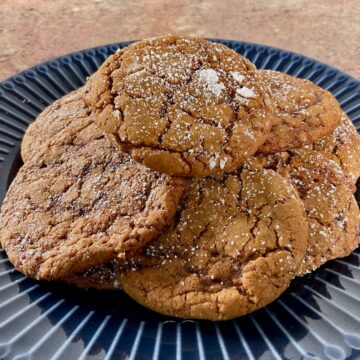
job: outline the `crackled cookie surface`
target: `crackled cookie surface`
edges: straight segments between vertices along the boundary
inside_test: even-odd
[[[86,270],[109,261],[126,251],[139,248],[158,235],[167,224],[174,214],[183,189],[183,180],[154,172],[133,161],[129,156],[116,150],[104,136],[91,117],[80,118],[74,117],[72,123],[50,141],[43,145],[41,151],[33,158],[28,160],[18,174],[10,187],[0,213],[1,243],[15,267],[28,276],[38,279],[60,279]]]
[[[259,150],[260,153],[268,154],[290,149],[299,148],[306,144],[312,144],[320,138],[329,133],[338,125],[341,115],[341,110],[338,103],[332,94],[307,80],[301,79],[279,72],[268,70],[258,70],[258,77],[267,90],[269,101],[273,106],[275,115],[273,119],[273,125],[269,137]]]
[[[246,59],[224,46],[199,39],[174,36],[166,36],[142,41],[120,50],[110,57],[90,79],[89,84],[92,106],[98,123],[118,147],[130,154],[133,159],[155,170],[170,174],[193,176],[202,176],[234,170],[256,151],[264,142],[269,132],[271,123],[270,108],[264,101],[264,96],[253,65]]]
[[[304,204],[309,226],[309,234],[308,245],[304,260],[299,270],[299,274],[305,273],[315,269],[327,261],[335,258],[347,256],[358,246],[360,239],[360,212],[353,194],[354,187],[346,178],[339,167],[332,161],[328,160],[318,152],[308,149],[291,151],[263,157],[259,156],[258,160],[262,161],[263,166],[276,170],[290,181],[298,191],[300,197]]]
[[[319,140],[314,144],[309,146],[320,152],[327,158],[336,162],[341,168],[345,175],[346,175],[354,185],[360,176],[360,136],[354,126],[343,111],[341,118],[340,124],[336,127],[334,131]]]
[[[90,114],[90,109],[83,100],[86,95],[86,91],[85,86],[79,89],[68,94],[56,101],[45,109],[29,127],[25,133],[21,146],[21,155],[24,162],[25,162],[41,150],[41,146],[68,127],[71,126],[74,121],[78,122],[82,119],[87,118]]]
[[[238,175],[230,175],[221,179],[197,178],[189,180],[184,195],[184,201],[176,219],[170,228],[158,239],[142,250],[142,254],[128,260],[129,270],[121,274],[121,287],[135,300],[152,309],[172,316],[221,320],[240,316],[266,305],[281,294],[295,275],[303,258],[307,236],[307,225],[305,221],[303,206],[294,189],[286,180],[272,170],[251,171],[247,170]]]

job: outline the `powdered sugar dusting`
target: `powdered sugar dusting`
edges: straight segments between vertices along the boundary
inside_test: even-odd
[[[198,72],[199,77],[205,84],[207,90],[217,97],[221,96],[221,91],[225,89],[225,85],[221,82],[219,82],[219,77],[217,72],[213,69],[203,69]]]
[[[234,71],[230,71],[230,73],[235,80],[239,83],[242,83],[245,78],[243,75],[238,72]]]
[[[242,88],[236,90],[236,93],[240,96],[246,98],[255,98],[256,96],[255,92],[251,89],[246,87],[242,87]]]

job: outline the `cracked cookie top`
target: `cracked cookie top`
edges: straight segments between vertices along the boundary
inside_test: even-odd
[[[334,131],[319,140],[315,144],[308,146],[318,151],[327,158],[336,162],[341,168],[343,172],[350,180],[354,185],[360,176],[360,136],[352,123],[345,113],[342,112],[340,123],[335,129]]]
[[[140,251],[140,255],[128,259],[127,268],[120,276],[122,289],[140,303],[156,311],[173,316],[217,320],[229,319],[246,314],[268,304],[281,294],[295,275],[303,258],[307,239],[307,225],[305,220],[303,206],[295,190],[283,177],[271,170],[252,171],[248,169],[236,175],[227,175],[221,179],[205,178],[194,178],[188,181],[181,207],[174,222],[166,232],[148,246]]]
[[[169,176],[155,172],[133,161],[128,155],[114,149],[113,145],[108,141],[90,116],[82,118],[74,116],[71,122],[50,141],[43,145],[39,153],[27,161],[14,180],[9,189],[0,213],[0,240],[11,261],[18,270],[31,277],[38,279],[60,279],[84,271],[143,246],[159,234],[174,215],[183,189],[183,179]]]
[[[70,126],[75,118],[77,122],[81,119],[88,117],[91,111],[90,109],[83,100],[86,95],[86,88],[83,87],[62,97],[46,108],[28,128],[25,132],[21,146],[21,156],[24,162],[36,155],[44,144],[58,134],[64,129]]]
[[[341,111],[339,104],[332,94],[307,80],[297,78],[280,72],[268,70],[258,70],[258,77],[267,91],[268,100],[273,106],[275,115],[273,119],[273,125],[269,137],[263,145],[259,148],[259,153],[269,154],[277,152],[301,147],[306,144],[311,144],[315,142],[320,138],[329,133],[340,123]]]
[[[90,96],[96,120],[116,146],[129,153],[133,159],[153,169],[164,173],[188,176],[205,176],[234,170],[255,152],[265,141],[270,129],[271,121],[271,110],[264,100],[263,92],[253,65],[249,61],[225,46],[196,38],[173,36],[165,36],[139,42],[117,52],[109,58],[89,80]]]
[[[335,258],[347,256],[356,248],[360,241],[360,212],[353,194],[354,186],[344,175],[336,163],[327,159],[319,152],[309,149],[290,151],[267,156],[258,156],[250,165],[255,166],[254,162],[258,161],[262,164],[261,167],[275,170],[290,181],[296,189],[305,207],[306,215],[309,226],[309,235],[308,244],[304,260],[299,270],[299,275],[315,269],[327,261]]]

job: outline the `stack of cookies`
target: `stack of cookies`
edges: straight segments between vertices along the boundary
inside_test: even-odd
[[[360,136],[331,94],[310,82],[272,71],[259,71],[249,61],[225,46],[194,38],[166,36],[135,43],[109,57],[83,87],[57,101],[45,110],[27,130],[21,150],[24,163],[9,189],[0,214],[0,241],[13,265],[24,274],[38,280],[60,280],[83,288],[122,289],[140,304],[159,312],[177,317],[222,320],[244,315],[272,302],[288,287],[293,278],[313,270],[329,260],[348,255],[359,245],[360,213],[354,195],[360,171]]]

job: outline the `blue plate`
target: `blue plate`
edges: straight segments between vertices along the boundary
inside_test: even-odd
[[[141,307],[120,291],[114,292],[84,291],[63,284],[35,282],[18,273],[9,262],[4,251],[0,249],[0,359],[187,359],[360,359],[360,253],[359,249],[346,258],[329,262],[312,274],[295,280],[287,291],[276,301],[265,308],[236,320],[214,323],[203,321],[184,321],[160,315]],[[110,54],[130,43],[126,42],[81,51],[49,61],[18,74],[0,84],[0,203],[5,195],[6,190],[21,164],[19,153],[20,144],[26,128],[46,106],[67,93],[81,86],[86,80]],[[360,128],[360,82],[337,70],[314,60],[283,50],[236,41],[214,40],[224,44],[247,57],[260,68],[274,69],[300,77],[309,79],[332,92],[356,126]]]

